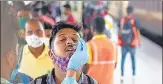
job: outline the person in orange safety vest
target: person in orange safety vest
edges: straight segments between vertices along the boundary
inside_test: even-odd
[[[113,84],[113,74],[115,67],[116,61],[115,48],[112,41],[104,34],[105,26],[105,22],[103,18],[99,16],[97,16],[94,20],[93,28],[94,34],[95,36],[91,39],[93,40],[88,41],[87,44],[89,53],[89,57],[88,68],[87,74],[92,77],[96,79],[99,84]]]

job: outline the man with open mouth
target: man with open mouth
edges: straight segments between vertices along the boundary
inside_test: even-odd
[[[86,44],[79,34],[81,26],[74,25],[64,22],[58,22],[54,27],[52,30],[49,43],[49,49],[50,47],[49,55],[53,61],[54,65],[54,69],[52,70],[50,74],[47,74],[37,78],[33,81],[32,80],[32,84],[97,84],[96,80],[87,75],[84,75],[81,70],[82,66],[88,62],[88,58],[87,48]]]

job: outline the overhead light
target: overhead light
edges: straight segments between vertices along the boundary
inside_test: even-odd
[[[8,1],[8,3],[9,5],[13,5],[13,2],[12,1]]]
[[[24,4],[27,5],[32,2],[34,1],[24,1]]]

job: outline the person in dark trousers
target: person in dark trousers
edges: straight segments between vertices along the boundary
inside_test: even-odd
[[[118,43],[121,47],[122,54],[121,65],[121,82],[123,82],[124,72],[124,66],[126,58],[127,53],[129,52],[131,56],[132,64],[132,71],[133,79],[135,79],[136,73],[136,48],[139,44],[140,46],[140,31],[139,27],[140,28],[137,20],[135,20],[135,18],[133,16],[133,7],[129,6],[127,8],[127,16],[123,17],[120,22],[120,27],[119,31],[118,35],[119,33],[119,38]]]
[[[92,17],[94,9],[93,8],[91,5],[92,4],[89,4],[83,8],[82,21],[83,25],[84,23],[89,29],[91,26],[91,24],[93,16]]]

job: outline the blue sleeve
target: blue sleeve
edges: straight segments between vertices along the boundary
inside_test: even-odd
[[[33,79],[29,76],[23,73],[19,73],[21,74],[21,77],[23,84],[29,84]]]
[[[76,78],[71,77],[68,77],[64,78],[64,79],[61,84],[78,84],[75,79]]]

